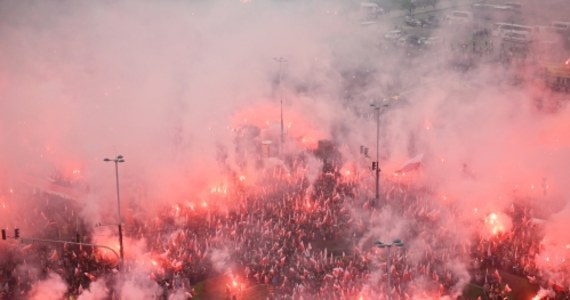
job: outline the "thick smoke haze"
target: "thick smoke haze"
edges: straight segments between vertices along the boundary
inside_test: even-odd
[[[262,171],[256,164],[261,141],[280,139],[280,100],[287,141],[282,150],[274,143],[268,151],[292,153],[316,149],[320,140],[334,140],[342,157],[342,170],[354,175],[358,192],[342,209],[353,221],[347,244],[368,258],[375,269],[363,283],[362,295],[374,294],[386,268],[384,252],[371,250],[376,240],[404,239],[410,264],[418,264],[427,256],[445,252],[447,264],[432,268],[444,270],[454,282],[447,297],[457,298],[472,278],[467,248],[474,247],[473,236],[491,237],[517,226],[511,218],[517,205],[528,205],[533,211],[533,221],[542,225],[543,251],[535,258],[542,274],[559,282],[568,282],[570,212],[567,179],[570,174],[570,114],[564,103],[549,110],[549,100],[559,97],[536,83],[512,85],[513,77],[535,78],[535,70],[485,63],[464,74],[449,67],[457,54],[442,44],[414,56],[404,49],[385,51],[383,35],[397,26],[395,17],[370,26],[359,25],[359,2],[339,1],[185,1],[179,0],[151,1],[1,1],[0,5],[0,206],[1,228],[20,227],[23,238],[74,229],[92,234],[91,242],[117,248],[117,211],[114,165],[102,159],[125,155],[125,163],[119,165],[122,219],[127,224],[157,225],[167,212],[173,212],[171,227],[186,223],[179,209],[204,209],[207,222],[212,222],[210,206],[228,213],[240,206],[237,199],[255,198],[233,190],[235,180],[253,190],[250,195],[278,193],[280,199],[300,194],[304,200],[319,192],[316,188],[326,163],[307,154],[302,167],[292,168],[276,155],[264,160]],[[163,289],[150,275],[156,268],[155,254],[165,259],[172,254],[165,245],[159,254],[150,250],[161,242],[127,231],[125,238],[125,256],[130,267],[119,279],[109,274],[81,292],[79,299],[107,299],[115,289],[123,299],[156,299]],[[75,224],[58,224],[43,213],[56,205],[29,191],[50,189],[55,178],[79,183],[73,205],[65,206]],[[374,161],[376,153],[376,115],[372,103],[390,104],[379,112],[381,185],[387,205],[370,209],[368,199],[374,195],[374,176],[358,147],[367,146]],[[67,291],[67,279],[50,272],[47,277],[35,276],[28,296],[32,299],[61,299]],[[521,14],[531,23],[568,18],[565,1],[538,3],[527,1]],[[208,257],[214,270],[234,277],[236,244],[228,238],[226,248],[216,248],[207,242],[202,257]],[[401,206],[411,202],[411,194],[416,192],[423,205],[417,209],[433,226],[420,232],[415,230],[423,220],[402,219]],[[564,62],[570,55],[560,46],[548,50],[532,49],[533,65]],[[300,178],[306,190],[279,190],[272,176],[279,167]],[[409,295],[415,299],[427,299],[438,290],[427,275],[414,278]],[[456,28],[442,27],[435,32],[446,41],[466,33]],[[30,245],[0,245],[0,266],[14,260],[5,249]],[[186,232],[171,230],[164,244],[173,245],[185,238]],[[419,169],[399,172],[413,158],[422,164]],[[41,255],[24,248],[32,257],[25,266],[31,269]],[[169,299],[187,299],[182,289],[172,292]],[[116,260],[110,252],[96,254],[107,260]],[[263,129],[261,134],[246,130],[247,126]],[[236,138],[251,135],[254,141]]]

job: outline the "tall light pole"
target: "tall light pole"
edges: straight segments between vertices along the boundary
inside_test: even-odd
[[[284,58],[282,57],[273,58],[279,63],[279,64],[278,87],[280,95],[280,117],[281,137],[281,149],[283,148],[284,140],[284,130],[283,109],[283,100],[281,88],[281,79],[282,63],[284,63],[288,61]]]
[[[371,106],[376,112],[376,139],[376,161],[372,163],[372,170],[375,171],[375,204],[379,202],[380,189],[379,178],[381,170],[379,166],[379,149],[380,127],[380,108],[390,106],[387,104],[372,103]]]
[[[391,248],[392,246],[403,247],[404,243],[399,239],[395,239],[392,243],[384,243],[380,241],[376,241],[374,244],[379,248],[383,249],[384,248],[388,248],[387,270],[387,276],[388,288],[387,295],[388,293],[388,298],[391,299],[391,287],[392,289],[391,280]]]
[[[124,261],[124,256],[122,226],[121,210],[120,201],[119,177],[118,174],[118,164],[121,163],[125,162],[125,161],[122,155],[118,155],[115,159],[111,159],[107,158],[104,159],[105,162],[113,162],[115,163],[116,185],[117,196],[118,214],[118,229],[119,235],[120,253],[121,269],[123,269]]]

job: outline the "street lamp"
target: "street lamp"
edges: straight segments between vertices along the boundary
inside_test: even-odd
[[[388,248],[387,270],[387,278],[388,288],[387,292],[389,300],[391,297],[391,272],[390,274],[391,268],[390,266],[391,262],[391,251],[390,251],[392,246],[400,247],[404,247],[404,243],[399,239],[395,239],[392,243],[384,243],[378,240],[373,243],[380,249]]]
[[[107,158],[104,159],[105,162],[113,162],[115,163],[116,185],[117,196],[118,214],[118,227],[119,237],[120,251],[121,269],[123,268],[124,260],[123,240],[122,227],[121,209],[120,202],[119,180],[118,171],[118,164],[121,163],[125,162],[125,161],[122,155],[118,155],[115,159],[111,159]]]
[[[284,130],[283,109],[283,101],[281,87],[281,77],[282,63],[284,63],[288,61],[284,58],[282,57],[273,58],[279,63],[278,87],[280,95],[280,117],[281,137],[281,148],[283,148],[284,140]]]
[[[386,104],[373,103],[369,105],[375,110],[376,114],[377,131],[376,132],[376,161],[372,162],[372,170],[375,171],[375,203],[379,202],[380,187],[379,182],[379,177],[381,171],[379,165],[379,154],[380,122],[380,109],[383,107],[387,107],[390,105]]]

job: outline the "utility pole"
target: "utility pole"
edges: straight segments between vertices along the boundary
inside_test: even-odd
[[[372,162],[372,169],[375,173],[375,204],[379,202],[380,192],[380,187],[379,178],[381,170],[379,164],[379,149],[380,127],[380,108],[390,106],[387,104],[382,105],[375,103],[370,106],[375,110],[376,116],[376,153],[376,161]]]
[[[392,246],[403,247],[404,243],[399,239],[395,239],[392,243],[383,243],[380,241],[376,241],[375,244],[377,247],[382,249],[384,248],[388,248],[387,269],[387,280],[388,288],[387,292],[388,296],[388,299],[391,299],[391,291],[392,287],[391,280],[391,248]]]
[[[115,162],[116,188],[117,195],[118,217],[118,231],[119,235],[120,253],[120,258],[121,270],[124,265],[124,249],[123,244],[122,221],[121,215],[120,194],[119,181],[118,168],[118,164],[125,162],[123,155],[118,155],[115,159],[111,159],[107,158],[104,159],[105,162]]]
[[[288,62],[285,58],[281,57],[276,57],[278,58],[274,58],[279,64],[278,86],[278,87],[280,95],[280,118],[281,138],[280,136],[281,142],[280,151],[282,154],[282,150],[284,142],[284,130],[283,109],[283,97],[281,87],[281,82],[282,76],[281,78],[282,67],[282,63]]]

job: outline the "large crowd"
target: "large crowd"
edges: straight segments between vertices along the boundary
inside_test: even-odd
[[[381,199],[375,202],[368,189],[359,184],[363,179],[353,174],[347,176],[334,164],[326,162],[319,177],[311,184],[304,175],[303,159],[295,158],[290,166],[266,171],[264,185],[246,186],[237,179],[233,191],[219,196],[226,198],[222,206],[215,201],[199,203],[183,202],[168,206],[152,220],[133,220],[125,225],[126,235],[131,240],[147,240],[151,263],[145,273],[163,289],[157,297],[168,299],[169,295],[183,291],[184,297],[189,299],[197,294],[196,285],[214,278],[227,278],[226,284],[221,287],[227,299],[243,299],[251,289],[263,289],[265,297],[271,299],[380,299],[389,295],[392,299],[461,298],[467,284],[480,288],[480,293],[489,299],[508,299],[512,289],[502,277],[505,273],[532,280],[531,284],[551,289],[556,300],[569,297],[568,282],[553,282],[535,265],[535,258],[540,251],[540,226],[532,221],[530,208],[518,204],[508,213],[513,223],[512,229],[490,235],[461,236],[451,224],[461,219],[452,204],[443,204],[433,201],[431,192],[396,180],[383,180]],[[32,292],[34,283],[55,272],[67,283],[67,295],[74,298],[87,290],[94,281],[104,281],[111,287],[118,277],[117,261],[91,248],[74,245],[55,247],[51,245],[29,245],[3,250],[3,263],[0,272],[0,294],[5,299],[24,298]],[[394,237],[377,235],[390,229],[384,220],[394,215],[405,222],[405,231],[398,233],[405,246],[385,250],[374,246],[376,240]],[[58,215],[58,222],[72,222],[73,218],[53,206],[64,202],[51,201],[49,205],[38,209],[38,214],[46,216],[42,222],[57,222],[50,215]],[[128,256],[124,272],[136,270],[137,258]],[[115,289],[109,288],[108,297],[117,297]],[[62,232],[51,232],[52,237]]]

